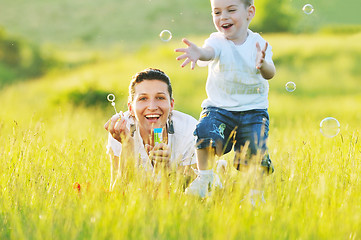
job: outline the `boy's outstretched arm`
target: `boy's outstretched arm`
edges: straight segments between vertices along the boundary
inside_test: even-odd
[[[195,65],[198,60],[204,61],[208,61],[213,59],[214,57],[214,52],[213,48],[209,47],[199,47],[195,44],[184,38],[182,41],[189,47],[185,48],[181,48],[175,49],[175,52],[181,52],[185,53],[175,59],[180,60],[185,59],[185,60],[181,66],[184,67],[189,63],[191,62],[191,69],[195,69]]]
[[[261,48],[258,42],[256,44],[257,51],[256,68],[259,69],[262,76],[264,78],[268,80],[270,80],[274,76],[276,71],[275,67],[273,63],[270,63],[265,60],[265,54],[268,46],[268,42],[266,42],[264,49],[261,49]]]

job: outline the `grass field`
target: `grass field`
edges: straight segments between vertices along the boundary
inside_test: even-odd
[[[157,39],[160,32],[164,29],[170,29],[176,39],[195,34],[204,35],[214,31],[211,18],[209,1],[175,0],[140,0],[130,1],[108,0],[81,0],[77,1],[65,0],[54,0],[50,1],[36,0],[29,1],[25,0],[0,0],[1,11],[0,18],[0,27],[4,27],[8,32],[39,44],[53,45],[57,48],[88,48],[109,49],[109,46],[120,46],[125,49],[134,48],[140,45],[145,45]],[[359,16],[360,2],[356,0],[311,0],[307,1],[295,0],[290,0],[289,4],[298,20],[293,25],[297,32],[313,31],[329,25],[361,25],[361,20]],[[313,14],[307,17],[302,11],[302,7],[308,3],[312,4],[315,10]],[[258,8],[259,15],[264,9]],[[254,1],[257,8],[258,1]]]
[[[277,73],[270,83],[270,127],[269,150],[276,172],[265,178],[264,184],[266,203],[256,207],[243,200],[256,182],[250,173],[240,173],[229,167],[223,179],[225,188],[204,199],[197,199],[185,195],[177,175],[164,179],[159,185],[129,164],[114,191],[109,192],[110,164],[105,152],[107,133],[102,126],[115,111],[106,100],[107,93],[115,93],[117,110],[126,110],[128,82],[134,73],[147,67],[156,67],[165,71],[171,78],[175,97],[175,108],[198,118],[201,103],[205,96],[206,68],[181,69],[173,49],[182,46],[181,38],[186,37],[199,44],[213,31],[208,1],[183,0],[179,1],[149,0],[124,1],[110,0],[56,0],[50,1],[0,0],[0,24],[7,32],[39,45],[49,55],[60,59],[64,66],[53,68],[42,77],[20,81],[0,88],[0,239],[361,239],[361,146],[360,142],[361,122],[361,33],[352,33],[348,27],[338,29],[337,26],[353,25],[360,31],[361,19],[359,15],[359,0],[311,1],[290,0],[291,5],[300,20],[295,27],[296,34],[261,34],[272,44]],[[340,133],[331,139],[320,134],[320,122],[327,117],[335,117],[340,123]],[[160,42],[158,34],[164,29],[170,29],[174,37],[168,42]],[[316,11],[311,15],[305,15],[301,10],[305,3],[311,3]],[[285,84],[290,81],[296,83],[296,90],[292,92],[285,91]],[[330,26],[331,30],[310,34],[305,33]],[[232,153],[223,157],[231,164]]]
[[[161,68],[168,73],[172,80],[176,100],[175,108],[186,112],[198,118],[201,102],[205,97],[204,87],[207,70],[200,67],[193,71],[180,68],[173,50],[181,42],[173,40],[168,43],[156,42],[150,47],[143,47],[135,53],[127,53],[112,60],[100,59],[92,64],[69,70],[55,70],[41,78],[15,84],[1,89],[0,137],[0,239],[361,239],[361,158],[360,135],[361,111],[360,63],[361,57],[361,34],[347,35],[301,35],[277,34],[264,36],[273,47],[277,75],[270,83],[270,153],[276,169],[275,173],[265,179],[265,191],[266,203],[254,209],[248,202],[242,201],[252,184],[252,178],[245,173],[238,173],[230,167],[225,178],[224,189],[203,200],[185,196],[177,180],[173,178],[159,185],[153,183],[150,176],[145,176],[130,167],[113,192],[109,192],[110,164],[105,152],[106,134],[102,124],[113,114],[113,109],[106,101],[105,95],[110,92],[116,93],[118,111],[126,108],[127,87],[130,78],[135,72],[150,66]],[[320,133],[319,122],[329,116],[337,118],[341,125],[340,132],[336,137],[327,138]],[[88,103],[84,99],[90,91],[105,96]],[[298,88],[293,92],[287,92],[284,86],[287,81],[294,81]],[[81,185],[80,193],[72,187],[76,181]],[[195,42],[201,43],[204,37],[193,37]],[[231,162],[232,155],[228,155],[224,158]]]

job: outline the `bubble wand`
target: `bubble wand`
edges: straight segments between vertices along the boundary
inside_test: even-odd
[[[116,109],[115,104],[115,95],[113,94],[108,94],[107,99],[110,103],[111,101],[111,104],[113,107],[115,111],[115,113],[119,115],[119,114]]]

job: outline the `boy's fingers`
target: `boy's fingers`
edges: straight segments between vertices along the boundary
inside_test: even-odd
[[[183,55],[177,57],[176,60],[181,60],[187,57],[184,53]]]
[[[257,41],[256,45],[257,51],[260,51],[261,49],[259,43]]]
[[[186,48],[179,48],[174,50],[176,52],[185,52],[186,50]]]
[[[266,41],[265,46],[263,51],[265,52],[267,50],[268,46],[268,41],[267,43]]]
[[[190,60],[188,57],[183,63],[181,66],[181,67],[185,67],[190,61]]]
[[[185,37],[182,41],[188,46],[190,46],[192,43],[187,39]]]

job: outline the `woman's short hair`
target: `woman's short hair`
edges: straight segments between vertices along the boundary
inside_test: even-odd
[[[171,100],[172,98],[172,88],[170,80],[168,76],[162,71],[158,69],[150,68],[148,68],[144,70],[137,73],[133,76],[129,86],[129,101],[134,101],[135,89],[136,84],[143,82],[145,80],[159,80],[167,84],[170,97]]]

